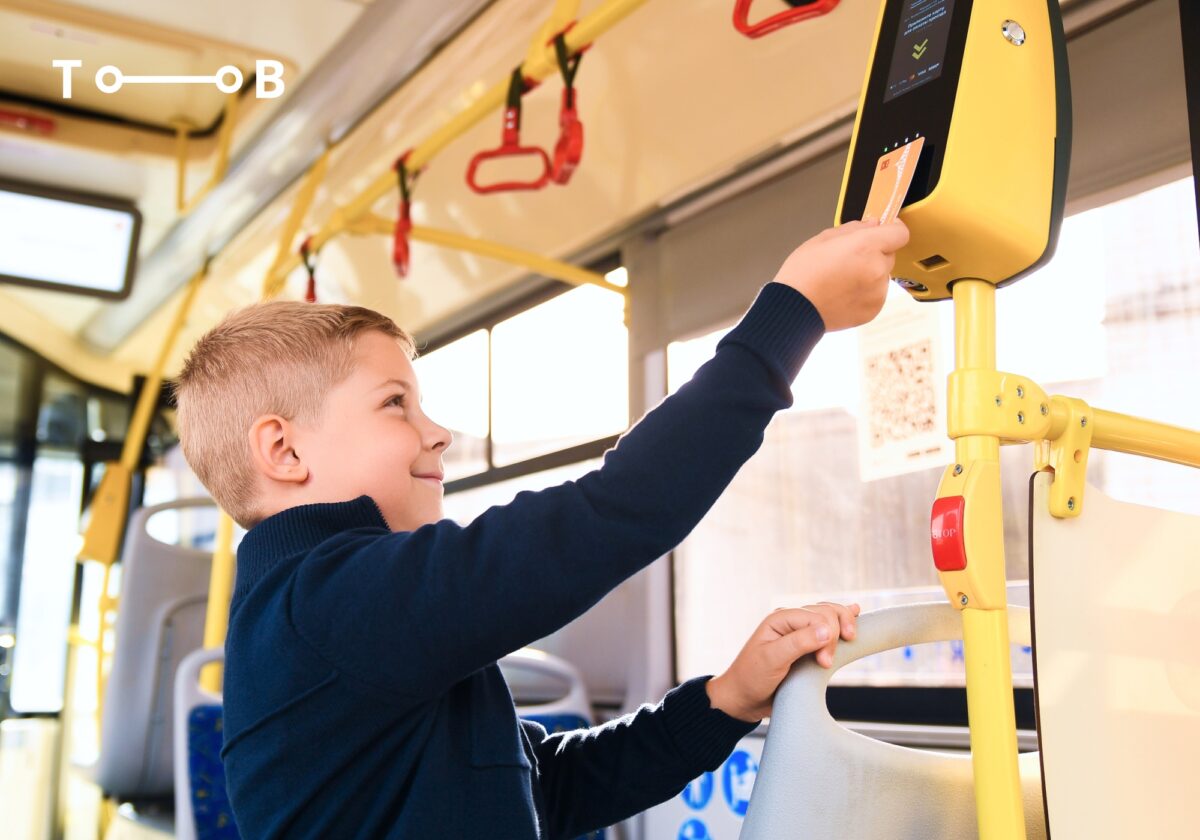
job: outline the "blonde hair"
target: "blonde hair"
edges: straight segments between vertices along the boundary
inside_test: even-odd
[[[376,331],[395,338],[410,359],[417,355],[413,338],[386,316],[364,307],[285,301],[257,304],[232,313],[199,340],[189,355],[175,386],[178,431],[185,459],[220,506],[238,523],[248,528],[263,517],[257,506],[256,487],[248,433],[255,419],[273,413],[291,421],[312,422],[319,418],[327,392],[352,373],[356,339],[364,332]]]

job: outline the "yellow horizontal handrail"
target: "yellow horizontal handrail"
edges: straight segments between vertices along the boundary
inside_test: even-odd
[[[447,231],[415,225],[410,232],[410,239],[466,252],[520,266],[542,275],[574,285],[594,285],[627,296],[627,290],[607,280],[604,275],[535,253],[494,242]],[[334,213],[335,224],[330,227],[334,233],[371,234],[392,235],[395,221],[371,213],[353,222],[347,221],[343,214]]]
[[[510,80],[507,75],[474,101],[413,148],[405,162],[409,170],[414,172],[422,168],[447,145],[505,103]],[[578,21],[565,35],[565,44],[573,56],[648,0],[609,0]],[[311,251],[317,251],[336,234],[346,229],[343,223],[353,223],[368,213],[376,202],[396,188],[396,174],[390,170],[382,173],[338,212],[343,222],[340,227],[334,218],[311,237]],[[557,71],[557,58],[548,46],[531,59],[528,55],[521,66],[522,74],[531,81],[540,81]],[[293,253],[272,272],[265,282],[269,285],[283,279],[302,263],[300,255]]]
[[[1094,426],[1091,447],[1149,457],[1188,466],[1200,467],[1200,432],[1118,413],[1093,408]]]

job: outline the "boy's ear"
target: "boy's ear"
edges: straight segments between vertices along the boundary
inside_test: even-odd
[[[277,415],[262,415],[254,421],[249,432],[251,454],[257,471],[269,480],[290,483],[301,484],[309,478],[309,470],[294,449],[295,433],[293,425],[287,420]]]

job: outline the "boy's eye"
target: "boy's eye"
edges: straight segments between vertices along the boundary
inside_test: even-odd
[[[385,404],[387,406],[396,406],[403,407],[404,401],[404,394],[398,394],[389,398]]]

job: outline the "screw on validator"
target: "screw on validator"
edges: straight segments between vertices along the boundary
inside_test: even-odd
[[[1040,407],[1040,411],[1043,416],[1047,416],[1049,412],[1049,408],[1047,404],[1043,403]]]
[[[1067,507],[1069,511],[1074,511],[1076,504],[1074,497],[1070,497],[1067,502]]]
[[[1018,398],[1024,398],[1025,393],[1023,386],[1017,386],[1016,393]]]
[[[1088,421],[1087,417],[1082,417],[1080,420],[1080,426],[1082,427],[1086,427],[1088,423]]]
[[[960,605],[964,607],[968,605],[969,602],[967,594],[959,593],[959,599]]]
[[[961,464],[955,464],[953,472],[955,476],[959,475],[963,472],[963,468]]]
[[[1002,405],[1002,400],[1001,396],[997,395],[994,400],[996,406],[998,407]]]
[[[1025,421],[1025,417],[1024,412],[1019,411],[1017,414],[1017,419],[1019,424],[1023,424]]]

